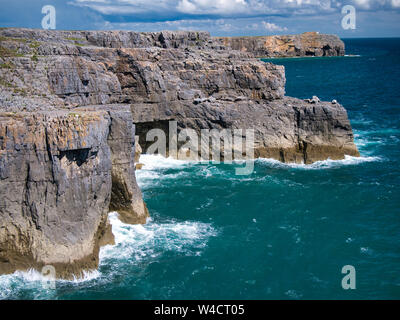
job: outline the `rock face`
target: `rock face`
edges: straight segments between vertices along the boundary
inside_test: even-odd
[[[307,32],[299,35],[268,36],[250,37],[235,37],[215,38],[216,42],[220,43],[235,50],[245,51],[253,54],[258,57],[284,57],[307,56],[315,56],[319,57],[324,56],[343,56],[345,52],[345,47],[343,42],[335,35],[320,34],[315,32]]]
[[[112,241],[107,220],[108,204],[110,200],[111,176],[110,148],[107,144],[110,118],[107,114],[97,113],[86,114],[82,113],[55,112],[35,113],[1,114],[0,119],[1,158],[0,167],[1,218],[0,229],[0,272],[10,272],[18,268],[54,264],[61,275],[83,267],[92,268],[96,267],[99,244],[105,236],[109,236],[106,242]],[[75,264],[65,263],[71,261]]]
[[[254,53],[230,49],[204,32],[172,32],[142,33],[123,31],[52,31],[21,29],[0,29],[0,200],[0,273],[52,264],[61,278],[97,267],[99,246],[113,241],[106,214],[111,210],[118,211],[122,220],[131,223],[144,223],[148,213],[135,179],[135,157],[140,153],[135,147],[135,132],[145,153],[151,143],[145,140],[149,129],[158,128],[168,133],[168,123],[172,120],[177,122],[178,131],[189,128],[199,132],[203,129],[255,129],[255,156],[273,158],[285,162],[310,163],[328,158],[343,159],[345,155],[358,155],[346,110],[337,102],[322,102],[315,98],[305,101],[284,96],[285,76],[283,67],[255,59]]]
[[[146,206],[142,199],[141,192],[136,182],[135,175],[135,162],[138,162],[135,158],[135,131],[129,106],[124,105],[104,106],[95,106],[78,108],[77,110],[93,111],[102,110],[107,110],[111,120],[109,128],[109,134],[107,139],[107,143],[111,151],[111,177],[112,181],[110,210],[118,212],[121,220],[126,223],[135,224],[144,224],[148,215],[148,211]]]
[[[118,211],[125,222],[132,223],[144,223],[148,213],[135,180],[133,159],[134,155],[134,128],[129,107],[118,106],[115,110],[105,106],[86,108],[77,108],[72,112],[67,110],[11,113],[0,113],[0,192],[1,196],[0,211],[0,273],[10,273],[17,269],[40,268],[45,265],[53,265],[56,269],[57,276],[67,278],[73,274],[79,275],[82,270],[97,268],[99,247],[103,245],[113,243],[113,237],[107,217],[109,210]]]
[[[289,162],[310,164],[316,161],[325,160],[329,158],[335,160],[343,159],[345,155],[359,156],[358,150],[354,144],[352,130],[345,109],[339,104],[333,104],[328,102],[310,103],[294,98],[286,97],[269,101],[261,101],[240,97],[240,100],[232,101],[225,101],[209,99],[194,106],[186,105],[182,106],[179,113],[171,114],[171,109],[165,109],[149,110],[146,106],[140,105],[135,110],[134,116],[148,114],[153,118],[139,118],[144,121],[137,124],[142,140],[145,141],[144,136],[152,123],[162,129],[168,120],[176,120],[178,130],[189,128],[193,129],[200,135],[200,129],[254,129],[255,135],[255,157],[271,158],[285,162]],[[147,142],[141,142],[145,147]],[[164,131],[168,132],[166,126]]]

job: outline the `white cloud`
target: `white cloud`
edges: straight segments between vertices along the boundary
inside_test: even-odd
[[[287,31],[287,28],[285,27],[281,27],[273,23],[265,22],[267,21],[262,21],[262,24],[264,28],[268,31],[273,32],[278,32]]]
[[[369,9],[371,5],[371,3],[373,1],[368,0],[353,0],[356,5],[360,8],[365,9]]]
[[[196,5],[191,2],[188,0],[184,0],[180,1],[177,7],[178,10],[182,12],[193,12],[197,10]]]
[[[237,13],[246,12],[248,8],[248,3],[244,0],[180,0],[177,6],[177,10],[183,13],[194,14],[219,14],[223,15],[231,13]]]
[[[255,23],[250,24],[246,25],[245,29],[246,28],[248,30],[258,30],[260,28],[259,24]]]
[[[395,9],[395,10],[400,8],[400,0],[352,0],[352,4],[357,8],[364,10],[368,10],[372,11],[377,10],[385,10]]]
[[[314,15],[329,14],[334,12],[339,13],[344,4],[353,4],[357,9],[373,11],[382,10],[398,10],[400,7],[400,0],[347,0],[347,2],[342,2],[339,0],[70,0],[69,4],[87,7],[102,14],[109,15],[133,15],[141,14],[141,20],[145,20],[147,16],[152,21],[156,15],[164,18],[182,16],[182,18],[189,17],[195,15],[212,15],[224,17],[256,17],[262,15],[283,15],[287,16],[294,15]]]
[[[112,0],[74,0],[68,3],[74,5],[83,7],[87,7],[98,12],[102,14],[109,15],[118,15],[125,14],[123,15],[134,14],[148,14],[160,12],[168,12],[174,10],[173,3],[177,1],[169,0]]]
[[[391,0],[391,4],[393,8],[400,8],[400,0]]]

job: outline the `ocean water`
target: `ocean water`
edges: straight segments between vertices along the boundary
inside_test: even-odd
[[[33,270],[0,277],[0,298],[9,299],[400,299],[400,293],[400,80],[400,39],[354,39],[345,41],[348,57],[320,58],[272,59],[276,63],[285,65],[287,81],[286,94],[304,99],[316,95],[323,100],[337,100],[347,108],[362,158],[349,157],[341,161],[324,161],[309,165],[283,164],[273,160],[256,159],[254,173],[248,176],[235,176],[235,165],[184,162],[155,156],[142,156],[143,170],[137,171],[137,177],[152,216],[147,225],[132,226],[121,223],[114,212],[110,214],[117,245],[101,248],[99,270],[87,273],[84,278],[73,281],[57,281],[55,290],[43,288],[41,275]],[[341,284],[343,275],[341,271],[344,265],[353,265],[356,271],[356,290],[343,290]]]

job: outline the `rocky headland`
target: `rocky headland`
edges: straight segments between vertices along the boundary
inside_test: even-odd
[[[206,32],[168,32],[142,33],[126,31],[53,31],[5,28],[0,31],[0,273],[9,273],[18,269],[37,268],[47,264],[55,266],[58,277],[67,278],[84,270],[97,268],[99,247],[114,241],[107,217],[109,211],[117,211],[125,223],[145,223],[148,212],[135,178],[135,163],[138,159],[138,137],[144,153],[147,148],[146,134],[149,129],[158,128],[168,131],[168,121],[175,120],[179,130],[190,128],[198,132],[202,129],[255,129],[255,156],[272,158],[285,162],[308,163],[328,159],[343,159],[345,155],[359,156],[346,110],[337,102],[322,102],[316,97],[307,101],[285,96],[285,78],[284,67],[260,61],[253,56],[257,53],[242,50],[212,37]]]
[[[345,46],[342,40],[335,35],[321,34],[314,32],[306,32],[301,34],[291,35],[260,36],[254,37],[223,37],[215,38],[215,40],[223,45],[231,48],[237,50],[248,52],[253,54],[257,57],[296,57],[313,56],[317,57],[328,56],[343,56],[345,53]]]

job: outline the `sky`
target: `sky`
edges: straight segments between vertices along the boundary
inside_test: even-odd
[[[207,30],[214,36],[240,36],[286,34],[296,34],[309,31],[336,34],[343,38],[362,37],[400,37],[400,0],[260,0],[0,0],[0,27],[13,27],[42,28],[42,19],[46,15],[42,13],[42,7],[46,5],[53,5],[56,11],[56,30],[123,30],[146,31],[177,30]],[[355,29],[343,29],[342,20],[347,13],[342,14],[342,9],[346,4],[355,7]]]

